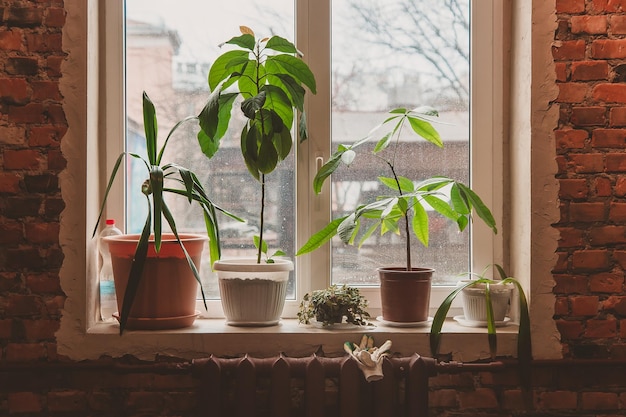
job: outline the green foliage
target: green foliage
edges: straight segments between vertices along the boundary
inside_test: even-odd
[[[305,294],[299,308],[297,315],[300,323],[309,324],[311,319],[315,318],[316,321],[326,326],[343,322],[344,316],[347,323],[358,325],[368,325],[367,319],[370,317],[369,313],[365,310],[367,306],[367,300],[360,293],[358,288],[353,287],[333,285],[323,290],[318,290]]]
[[[343,164],[350,165],[357,156],[356,149],[368,141],[378,138],[373,152],[389,169],[392,175],[378,178],[379,182],[392,191],[393,195],[381,195],[373,202],[358,206],[354,212],[334,220],[327,226],[312,236],[298,251],[297,255],[304,254],[316,249],[336,235],[345,243],[352,244],[358,241],[360,246],[378,229],[382,235],[389,232],[400,234],[402,227],[400,222],[404,221],[406,240],[406,269],[411,270],[411,235],[415,236],[425,247],[429,245],[429,226],[427,206],[455,223],[461,231],[465,229],[472,217],[472,212],[478,215],[493,231],[497,232],[495,221],[490,211],[477,194],[461,182],[445,177],[437,176],[417,182],[402,176],[396,172],[395,157],[400,150],[400,135],[407,123],[412,132],[436,146],[443,147],[443,143],[437,131],[432,124],[432,117],[439,115],[435,109],[423,106],[412,110],[401,108],[392,109],[387,119],[375,128],[365,137],[350,145],[339,145],[337,150],[318,172],[313,182],[315,192],[320,193],[325,180]],[[358,238],[362,218],[374,219],[375,223]],[[380,153],[387,150],[392,156],[385,159]],[[382,127],[388,127],[381,136],[378,132]],[[394,143],[393,149],[388,148]]]
[[[224,43],[236,48],[225,52],[216,59],[209,70],[208,81],[212,93],[199,116],[201,131],[197,134],[202,151],[210,159],[219,150],[220,142],[227,132],[236,98],[241,101],[240,108],[246,122],[239,135],[241,152],[249,173],[262,184],[262,196],[259,241],[263,243],[265,188],[264,176],[274,171],[278,164],[290,154],[293,142],[291,131],[295,119],[294,114],[296,110],[300,112],[298,131],[302,140],[306,138],[304,108],[305,86],[315,95],[316,91],[315,79],[307,64],[300,59],[300,54],[293,43],[279,36],[258,39],[250,28],[241,25],[241,34]],[[257,258],[260,263],[262,251],[260,243]]]
[[[164,193],[168,192],[186,197],[189,203],[197,203],[202,209],[209,241],[209,250],[212,263],[220,257],[219,230],[217,219],[217,212],[221,212],[237,220],[242,220],[215,205],[210,199],[195,173],[184,167],[174,163],[162,164],[162,156],[173,133],[185,122],[196,119],[196,117],[189,117],[178,122],[169,132],[162,148],[158,151],[156,110],[148,95],[143,92],[143,115],[147,155],[147,159],[136,154],[124,152],[118,157],[109,180],[92,237],[96,235],[110,190],[120,167],[127,155],[143,161],[147,171],[147,178],[142,185],[141,190],[148,204],[148,212],[133,260],[120,315],[120,335],[124,331],[140,281],[146,260],[150,235],[154,234],[155,250],[160,251],[162,240],[162,222],[164,218],[175,236],[185,255],[190,268],[201,287],[203,299],[204,295],[198,271],[179,238],[175,220],[164,199]],[[166,186],[166,179],[180,186],[180,188],[171,188]]]
[[[518,280],[512,277],[509,277],[500,265],[492,265],[498,272],[500,279],[495,281],[484,276],[485,272],[491,268],[491,265],[485,268],[481,274],[472,273],[478,278],[468,281],[457,287],[442,303],[439,307],[433,319],[430,334],[430,345],[432,357],[438,357],[442,331],[442,328],[451,305],[456,296],[462,292],[465,288],[474,286],[484,284],[486,296],[487,324],[488,338],[491,358],[495,359],[497,352],[496,328],[490,294],[490,285],[497,283],[506,284],[512,284],[516,286],[520,308],[520,320],[518,334],[518,356],[523,368],[528,366],[532,356],[531,347],[530,322],[528,306],[527,300],[522,287]]]

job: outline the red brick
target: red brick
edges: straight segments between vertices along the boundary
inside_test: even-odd
[[[591,45],[591,57],[595,59],[613,59],[626,58],[626,39],[610,40],[604,39],[599,40],[594,40]]]
[[[56,331],[58,331],[60,327],[60,320],[42,319],[38,319],[36,320],[22,320],[26,339],[30,341],[40,341],[48,339],[54,339]]]
[[[602,304],[602,309],[606,311],[611,311],[616,313],[622,315],[626,314],[626,297],[622,296],[609,296]]]
[[[595,148],[623,148],[626,144],[626,129],[604,129],[598,128],[593,131],[592,136],[592,146]]]
[[[567,64],[563,62],[558,62],[556,63],[555,64],[555,69],[556,77],[557,81],[563,82],[567,81]]]
[[[560,179],[559,182],[559,197],[562,198],[577,199],[586,197],[588,194],[588,190],[587,181],[584,179]]]
[[[565,272],[568,268],[568,259],[569,257],[567,253],[563,252],[557,252],[557,259],[553,268],[553,273],[561,273]]]
[[[611,12],[620,12],[626,10],[626,0],[608,0],[607,4],[606,11]]]
[[[87,411],[87,397],[86,392],[74,390],[65,390],[63,391],[53,391],[48,393],[47,398],[47,407],[50,412],[72,412]]]
[[[458,406],[457,401],[457,394],[456,390],[452,389],[437,389],[439,390],[429,391],[429,406],[434,407],[445,407],[449,408]]]
[[[592,96],[594,100],[599,102],[620,103],[626,103],[626,84],[608,83],[601,83],[594,86],[592,92]]]
[[[608,268],[609,264],[609,258],[607,250],[581,250],[579,251],[575,251],[572,255],[572,266],[574,270],[587,271],[600,270]]]
[[[41,314],[43,310],[43,301],[41,297],[37,295],[12,294],[8,298],[5,314],[13,316],[28,316]]]
[[[610,109],[609,122],[610,126],[615,127],[622,126],[626,126],[626,107],[614,107]]]
[[[60,295],[50,298],[52,299],[47,299],[46,304],[46,310],[49,315],[60,315],[64,306],[65,301],[67,297]]]
[[[46,10],[45,25],[49,27],[63,27],[65,22],[66,14],[65,10],[62,8],[48,7]]]
[[[11,319],[0,319],[0,339],[10,339],[13,335],[13,320]]]
[[[614,192],[616,196],[626,196],[626,179],[621,177],[619,177],[616,181]]]
[[[60,124],[65,125],[67,124],[65,113],[61,104],[48,104],[45,108],[45,114],[47,123],[58,125]]]
[[[582,230],[569,227],[567,228],[559,228],[560,234],[560,238],[558,244],[559,247],[562,248],[574,247],[583,246],[584,243]]]
[[[7,172],[0,172],[0,193],[16,194],[20,192],[20,181],[21,177],[15,174]]]
[[[565,297],[557,297],[555,301],[555,303],[554,314],[558,316],[568,316],[570,315],[569,306],[569,302],[567,298]]]
[[[0,50],[9,51],[23,51],[23,33],[21,29],[12,28],[14,29],[0,31]]]
[[[54,78],[58,78],[62,76],[61,69],[61,65],[65,60],[65,56],[49,56],[46,61],[46,70],[48,76]]]
[[[604,273],[595,274],[590,277],[589,284],[590,290],[595,293],[610,293],[621,292],[623,288],[624,280],[623,273],[609,272]]]
[[[18,222],[12,222],[6,221],[0,224],[0,243],[3,244],[15,245],[23,242],[24,238],[23,231],[23,225]]]
[[[606,170],[610,172],[626,172],[626,154],[620,153],[611,153],[606,155]]]
[[[60,279],[58,274],[50,273],[33,273],[27,275],[25,281],[26,288],[28,288],[31,292],[36,294],[57,293],[61,291],[60,283]]]
[[[588,278],[584,276],[578,275],[563,275],[557,274],[554,275],[555,285],[552,291],[556,294],[580,294],[587,293],[588,289]]]
[[[613,259],[619,264],[622,269],[626,269],[626,251],[618,250],[614,250],[613,253]]]
[[[47,120],[44,113],[45,109],[41,103],[30,103],[23,106],[10,106],[8,116],[10,122],[19,124],[22,123],[34,123],[36,124],[43,123]]]
[[[613,318],[609,318],[605,319],[591,319],[587,321],[586,329],[583,336],[587,338],[611,338],[617,336],[617,321]]]
[[[552,51],[553,57],[555,61],[581,60],[585,58],[585,53],[586,45],[584,40],[573,40],[569,41],[565,41],[557,42],[552,46]]]
[[[611,196],[612,192],[612,188],[611,179],[603,177],[598,177],[594,179],[595,192],[597,196],[602,197],[607,197]]]
[[[606,0],[592,0],[588,3],[590,3],[590,8],[589,6],[588,12],[590,12],[601,13],[606,11],[608,1]]]
[[[583,102],[586,96],[587,92],[587,85],[584,83],[558,83],[559,91],[558,96],[556,100],[561,103],[579,103]]]
[[[576,107],[572,108],[572,112],[571,119],[572,123],[576,126],[589,126],[604,125],[605,121],[606,111],[606,107],[593,106],[595,107]]]
[[[46,348],[44,344],[36,343],[9,343],[6,348],[6,360],[10,362],[18,362],[37,361],[46,358]]]
[[[39,69],[38,64],[37,58],[29,57],[24,57],[19,56],[15,57],[11,57],[6,60],[5,69],[7,74],[14,75],[36,75]]]
[[[54,52],[62,50],[62,35],[59,33],[45,33],[41,34],[37,33],[32,33],[25,36],[26,40],[27,50],[30,52]]]
[[[573,170],[577,173],[596,173],[604,171],[604,159],[603,154],[598,153],[594,154],[571,154],[570,158],[573,165]]]
[[[581,203],[571,203],[569,208],[570,214],[570,221],[575,222],[589,222],[602,221],[606,219],[605,210],[605,204],[601,202],[595,203],[597,202],[588,203],[590,202],[585,202]]]
[[[26,143],[25,139],[26,137],[26,128],[19,126],[0,126],[0,144],[5,144],[18,145],[22,148]]]
[[[26,174],[24,177],[24,181],[25,187],[27,192],[31,193],[54,194],[60,191],[58,182],[59,180],[57,175],[51,174],[42,174],[32,175]]]
[[[67,131],[67,126],[36,126],[30,129],[28,139],[28,145],[35,147],[44,146],[59,147],[61,138],[64,136]]]
[[[8,149],[4,151],[4,165],[5,169],[11,170],[34,169],[40,168],[42,157],[38,151],[26,149],[22,150],[12,150]]]
[[[585,11],[585,0],[556,0],[556,13],[566,13],[570,14],[577,13],[581,13]]]
[[[38,413],[43,410],[42,405],[42,401],[41,397],[37,393],[31,392],[15,392],[13,393],[9,393],[7,397],[8,402],[8,406],[12,413]]]
[[[626,222],[626,203],[611,202],[610,206],[609,215],[609,219],[611,222],[620,223]]]
[[[578,296],[574,297],[570,297],[570,302],[573,316],[593,316],[597,315],[598,311],[599,303],[599,298],[596,296]]]
[[[584,148],[586,139],[589,137],[588,132],[584,130],[567,129],[565,130],[555,130],[555,137],[556,143],[558,148],[563,150],[572,149],[580,149]]]
[[[498,402],[493,389],[487,388],[478,388],[474,391],[463,391],[459,392],[459,404],[462,409],[468,409],[481,408],[483,409],[498,408]]]
[[[602,225],[604,226],[595,227],[590,230],[589,235],[589,240],[592,245],[601,246],[609,244],[626,243],[626,226],[608,225]]]
[[[568,171],[567,164],[567,160],[564,156],[560,155],[555,156],[555,160],[557,167],[557,173],[560,174],[566,174]]]
[[[58,171],[60,171],[64,169],[67,163],[67,162],[63,155],[61,151],[57,149],[48,151],[48,169]]]
[[[12,104],[27,104],[31,97],[31,91],[25,78],[0,78],[0,98],[6,102]]]
[[[573,340],[580,339],[584,332],[584,327],[580,321],[564,320],[556,320],[556,324],[557,328],[561,335],[563,339],[568,340]]]
[[[575,34],[585,33],[590,34],[607,34],[607,17],[604,15],[582,15],[580,16],[571,16],[571,32]]]
[[[581,81],[600,80],[607,79],[608,75],[608,65],[607,61],[577,61],[571,63],[571,81]]]
[[[626,16],[622,15],[611,15],[609,18],[610,33],[614,35],[621,35],[626,34]]]
[[[549,392],[538,393],[538,405],[539,409],[577,409],[577,393],[569,391],[547,391]]]
[[[43,9],[34,7],[18,7],[14,6],[9,8],[6,15],[6,19],[10,26],[27,27],[31,27],[40,25],[43,21]]]
[[[58,243],[59,239],[59,229],[60,231],[59,223],[27,223],[25,226],[26,238],[29,242],[34,243]]]
[[[59,90],[59,86],[58,82],[54,81],[35,81],[32,83],[33,95],[33,100],[49,100],[60,101],[62,98]]]

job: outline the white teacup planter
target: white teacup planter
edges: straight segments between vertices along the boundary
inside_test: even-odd
[[[477,284],[464,287],[461,293],[462,305],[465,320],[471,322],[485,323],[486,327],[487,318],[486,283],[477,283]],[[500,283],[489,284],[491,303],[492,303],[494,319],[497,322],[503,322],[509,312],[511,296],[514,286],[512,283],[504,284]],[[469,282],[464,280],[461,284]]]

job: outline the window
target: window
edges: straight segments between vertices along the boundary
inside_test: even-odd
[[[107,22],[116,28],[125,20],[125,37],[121,31],[107,31],[109,55],[120,58],[107,68],[107,83],[126,86],[124,97],[107,97],[107,126],[111,126],[108,143],[109,168],[124,144],[129,151],[142,152],[141,92],[145,89],[156,104],[160,131],[166,131],[179,119],[198,112],[207,96],[206,74],[212,60],[219,54],[218,44],[237,34],[240,23],[251,27],[258,33],[276,33],[296,41],[318,80],[318,95],[309,97],[307,107],[310,137],[276,172],[269,176],[272,208],[268,243],[292,254],[311,234],[358,201],[368,201],[377,192],[376,171],[373,164],[359,164],[358,169],[338,171],[329,190],[314,196],[311,184],[316,168],[340,144],[361,138],[392,107],[428,104],[440,109],[442,124],[437,126],[443,136],[446,150],[405,162],[416,169],[407,176],[448,175],[471,183],[500,221],[498,168],[499,105],[493,91],[495,83],[501,82],[494,38],[497,18],[492,1],[448,0],[435,7],[425,0],[396,0],[383,2],[372,0],[276,0],[260,3],[253,0],[232,0],[217,10],[203,0],[183,0],[174,7],[169,0],[126,0],[123,18],[122,0],[107,2]],[[195,132],[189,129],[169,150],[179,160],[203,175],[217,203],[251,221],[245,224],[223,220],[221,228],[224,239],[224,256],[250,255],[253,251],[251,236],[259,229],[254,220],[258,185],[249,177],[237,149],[238,137],[226,142],[216,158],[210,161],[196,152]],[[390,234],[372,240],[360,250],[334,242],[331,247],[297,259],[285,313],[292,316],[303,293],[336,282],[364,286],[373,307],[377,307],[375,266],[401,262],[393,253],[401,252],[396,237]],[[431,248],[413,247],[419,262],[426,262],[438,271],[432,301],[436,306],[460,272],[486,265],[501,256],[499,240],[477,222],[471,233],[459,234],[451,226],[434,217]],[[127,232],[138,232],[144,215],[132,198],[124,200],[122,186],[116,195],[126,209],[115,212],[110,203],[108,215],[124,221]],[[217,285],[208,265],[203,265],[205,291],[211,299],[209,315],[220,315]],[[201,216],[190,214],[179,228],[202,232]],[[127,168],[127,189],[144,180],[132,174],[136,168],[131,161]],[[186,12],[186,8],[206,4],[207,13]],[[425,142],[415,142],[415,154],[429,151]],[[107,95],[123,89],[107,88]],[[444,165],[452,170],[445,172],[436,169]]]

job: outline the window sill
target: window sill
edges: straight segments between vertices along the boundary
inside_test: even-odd
[[[120,338],[117,324],[99,323],[89,329],[80,344],[81,354],[96,358],[103,355],[117,356],[131,354],[141,359],[152,360],[156,354],[187,358],[205,357],[210,354],[225,356],[239,356],[245,354],[261,357],[274,356],[281,352],[288,356],[305,356],[321,350],[328,356],[343,355],[343,345],[345,341],[359,342],[363,334],[372,335],[378,346],[386,340],[392,340],[392,351],[404,355],[419,354],[430,357],[428,326],[415,328],[399,328],[382,325],[333,330],[322,329],[316,326],[298,324],[297,319],[283,319],[278,326],[262,327],[236,327],[227,325],[223,319],[210,319],[198,318],[192,326],[184,329],[155,331],[127,331]],[[453,360],[472,361],[488,357],[486,329],[464,327],[450,319],[444,324],[441,352],[453,352]],[[516,351],[517,328],[516,324],[498,328],[498,354],[513,357]]]

